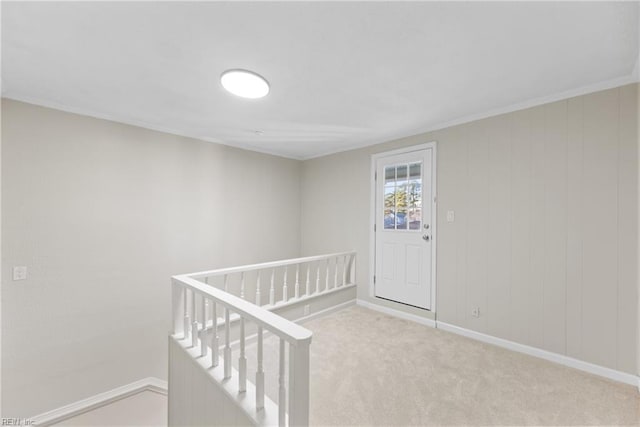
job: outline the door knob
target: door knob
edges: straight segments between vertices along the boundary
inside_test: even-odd
[[[430,239],[430,236],[425,234],[425,235],[422,236],[423,240],[427,241],[427,243]]]

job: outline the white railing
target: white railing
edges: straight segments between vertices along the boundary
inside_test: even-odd
[[[309,422],[309,349],[312,335],[310,331],[270,311],[274,309],[327,294],[355,284],[355,252],[348,252],[228,268],[176,276],[172,277],[173,338],[188,343],[192,350],[196,348],[200,364],[204,359],[213,371],[220,370],[222,381],[232,381],[235,372],[238,382],[237,393],[238,405],[245,408],[248,377],[245,346],[248,325],[255,329],[257,367],[251,389],[255,389],[255,405],[249,405],[256,414],[266,411],[263,357],[263,339],[265,332],[270,332],[279,338],[278,406],[277,425],[307,426]],[[232,316],[239,320],[238,342],[239,346],[238,367],[237,371],[232,368]],[[262,416],[252,418],[260,423],[275,419],[274,415]],[[286,371],[285,351],[288,344],[288,376]],[[256,297],[251,302],[246,299],[249,292]],[[262,302],[262,294],[269,294],[268,302]],[[223,340],[218,336],[221,328],[223,332]],[[262,288],[266,282],[269,290]],[[288,377],[288,387],[284,381]]]
[[[243,299],[251,301],[270,310],[334,291],[355,283],[355,267],[356,255],[354,251],[285,260],[228,268],[206,271],[190,274],[188,276],[230,293]]]

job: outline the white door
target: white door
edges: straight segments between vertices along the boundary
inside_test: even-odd
[[[432,252],[435,248],[433,242],[434,167],[432,163],[434,159],[433,147],[414,151],[380,157],[376,159],[375,246],[375,269],[374,284],[376,297],[382,298],[430,310],[432,306]]]

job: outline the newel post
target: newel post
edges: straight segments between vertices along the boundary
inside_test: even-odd
[[[184,315],[185,317],[184,305],[186,298],[186,288],[178,283],[175,279],[172,279],[172,305],[173,327],[173,335],[180,335],[184,334]]]
[[[293,345],[289,345],[289,385],[288,420],[290,426],[309,426],[309,401],[310,379],[310,352],[311,336],[306,339],[298,341]]]

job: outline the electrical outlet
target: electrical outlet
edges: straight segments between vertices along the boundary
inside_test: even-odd
[[[474,307],[471,312],[472,316],[477,318],[480,317],[480,311],[479,307]]]
[[[25,266],[16,266],[14,267],[13,268],[13,280],[16,281],[21,280],[25,280],[27,277],[27,267]]]
[[[455,221],[455,212],[452,210],[448,211],[447,212],[446,218],[447,222],[451,223]]]
[[[308,305],[304,305],[304,315],[309,315],[310,313],[310,305],[306,304]]]

